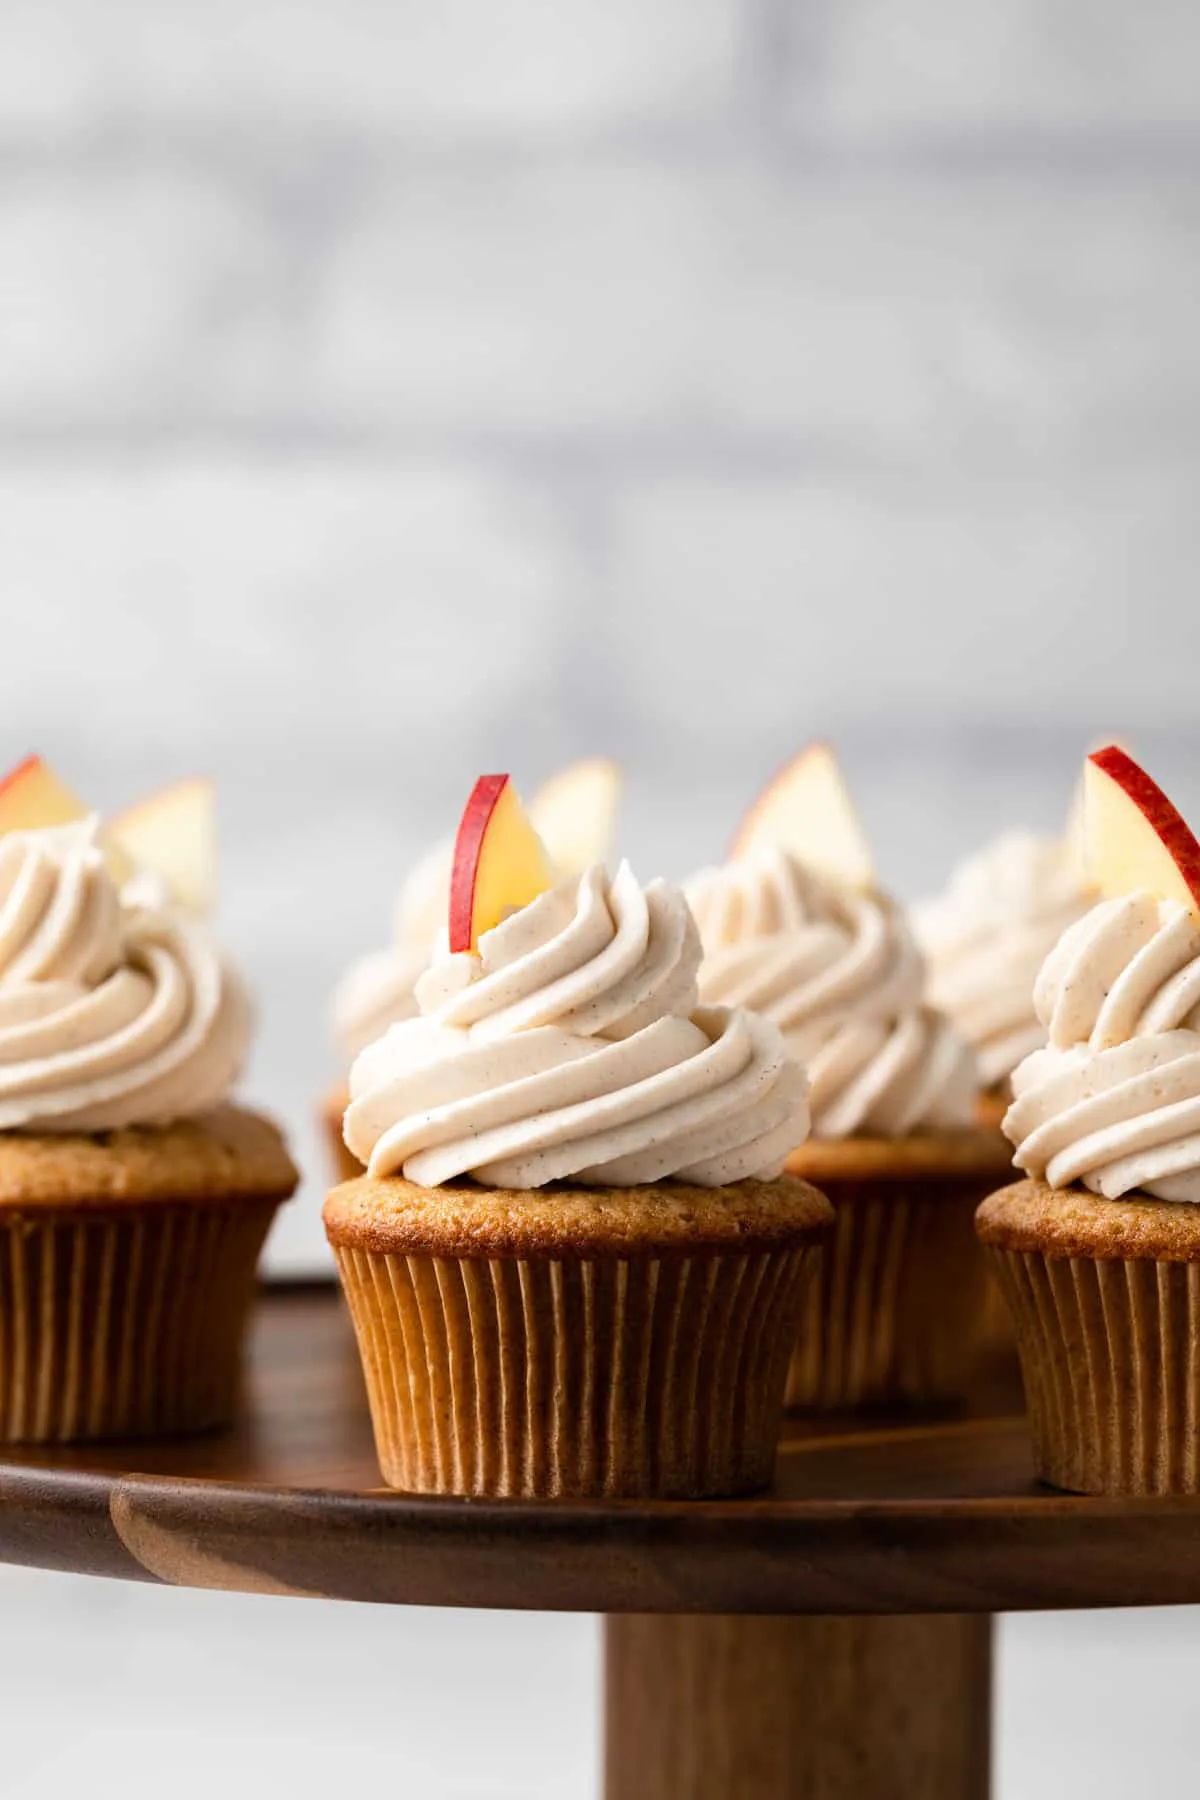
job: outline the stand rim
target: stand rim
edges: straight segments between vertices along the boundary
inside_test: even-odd
[[[352,1335],[334,1288],[307,1285],[265,1290],[258,1303],[248,1416],[236,1432],[202,1439],[70,1448],[0,1447],[0,1560],[51,1569],[176,1584],[411,1604],[621,1613],[883,1615],[1194,1603],[1200,1600],[1200,1499],[1090,1499],[1054,1493],[1033,1484],[1024,1419],[999,1409],[956,1420],[792,1426],[775,1488],[756,1498],[705,1502],[525,1502],[412,1497],[379,1486]]]

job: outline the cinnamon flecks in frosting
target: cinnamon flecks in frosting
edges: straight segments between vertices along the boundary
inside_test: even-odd
[[[417,984],[422,1017],[395,1025],[357,1058],[350,1075],[351,1102],[345,1121],[346,1143],[375,1176],[398,1172],[428,1187],[469,1175],[496,1187],[532,1188],[556,1179],[621,1187],[677,1177],[705,1186],[776,1176],[808,1130],[805,1077],[771,1023],[696,1001],[700,943],[682,892],[661,881],[642,888],[625,863],[612,881],[599,866],[543,895],[480,938],[479,953],[440,956]]]
[[[1200,1202],[1200,925],[1182,904],[1139,893],[1099,903],[1066,931],[1043,965],[1034,990],[1036,1011],[1050,1041],[1022,1063],[1013,1076],[1015,1100],[1004,1121],[1018,1167],[1057,1188],[1078,1182],[1113,1199],[1137,1190],[1167,1200]]]
[[[153,1125],[206,1112],[226,1098],[241,1068],[249,1037],[249,1006],[241,981],[226,965],[203,924],[173,908],[124,906],[97,843],[93,823],[0,836],[0,1129],[95,1132],[130,1125]]]
[[[902,1136],[919,1131],[961,1128],[971,1124],[978,1085],[976,1060],[949,1020],[923,1003],[924,963],[900,907],[878,892],[861,893],[832,883],[782,850],[772,849],[699,875],[687,888],[705,949],[699,982],[703,1001],[752,1009],[778,1025],[792,1053],[809,1069],[814,1136]]]
[[[1066,927],[1086,911],[1094,898],[1084,885],[1076,860],[1063,839],[1013,831],[997,839],[961,865],[942,896],[913,910],[914,929],[930,965],[927,996],[931,1004],[948,1014],[977,1053],[982,1081],[989,1089],[1007,1081],[1018,1063],[1046,1040],[1032,1003],[1033,984],[1043,961]]]

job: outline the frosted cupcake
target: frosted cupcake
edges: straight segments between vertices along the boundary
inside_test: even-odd
[[[1065,932],[1038,975],[1033,1002],[1049,1042],[1019,1066],[1004,1128],[1029,1179],[990,1197],[978,1212],[978,1232],[989,1248],[1015,1320],[1039,1475],[1056,1486],[1079,1491],[1135,1494],[1200,1492],[1200,942],[1200,846],[1162,793],[1125,753],[1112,747],[1089,758],[1087,824],[1090,867],[1104,898]]]
[[[709,1495],[759,1488],[772,1473],[786,1370],[817,1248],[832,1220],[827,1202],[804,1182],[781,1172],[808,1128],[805,1079],[774,1026],[742,1013],[696,1006],[699,941],[682,893],[660,881],[643,888],[624,864],[611,881],[600,865],[556,886],[504,778],[483,778],[463,818],[450,901],[450,943],[416,987],[420,1017],[394,1026],[353,1064],[345,1138],[367,1173],[332,1190],[324,1217],[356,1326],[384,1479],[412,1491],[482,1495]]]
[[[416,983],[436,951],[444,947],[454,842],[436,844],[410,873],[402,888],[396,908],[392,943],[353,962],[335,991],[332,1012],[334,1042],[343,1068],[348,1069],[358,1054],[393,1024],[417,1016]],[[614,838],[620,795],[620,774],[615,764],[599,757],[570,764],[540,788],[530,804],[530,815],[555,865],[563,875],[578,874],[590,864],[608,860]],[[361,1168],[343,1139],[342,1122],[348,1099],[344,1078],[328,1094],[321,1106],[332,1166],[339,1178],[351,1179]]]
[[[687,886],[705,950],[699,985],[703,1001],[752,1009],[778,1026],[790,1050],[809,1071],[812,1136],[788,1164],[827,1192],[838,1216],[834,1242],[823,1263],[819,1306],[808,1309],[788,1378],[788,1403],[795,1406],[836,1407],[950,1400],[963,1395],[977,1359],[986,1270],[973,1241],[972,1212],[1009,1160],[1002,1137],[975,1124],[979,1087],[976,1058],[949,1019],[923,1002],[925,967],[903,910],[875,886],[870,857],[836,765],[825,746],[814,746],[783,773],[753,811],[729,862]]]
[[[244,986],[202,921],[178,904],[130,905],[120,895],[133,870],[92,819],[32,829],[12,828],[38,816],[64,817],[63,788],[34,760],[0,786],[0,1236],[0,1437],[8,1440],[63,1441],[195,1430],[222,1423],[232,1413],[258,1255],[275,1211],[294,1189],[296,1174],[273,1125],[228,1103],[250,1040],[250,1011]]]
[[[977,1055],[987,1117],[997,1123],[1007,1106],[1013,1069],[1045,1041],[1044,1030],[1034,1011],[1032,991],[1039,968],[1065,929],[1088,910],[1095,897],[1085,881],[1076,848],[1066,839],[1013,831],[996,839],[959,867],[942,897],[914,909],[914,927],[928,963],[927,1000],[950,1017]]]

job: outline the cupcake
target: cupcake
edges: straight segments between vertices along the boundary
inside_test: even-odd
[[[335,990],[332,1011],[333,1038],[343,1071],[392,1024],[417,1016],[415,984],[444,938],[454,845],[442,840],[423,857],[404,882],[396,908],[392,943],[357,960],[350,966]],[[571,763],[542,785],[529,805],[530,817],[561,874],[578,874],[591,863],[606,861],[611,851],[620,796],[620,773],[615,763],[598,758]],[[343,1138],[342,1122],[348,1099],[344,1075],[322,1100],[321,1111],[332,1169],[339,1179],[350,1179],[362,1170]]]
[[[297,1180],[280,1135],[267,1120],[228,1104],[250,1039],[250,1011],[245,990],[203,921],[175,902],[140,904],[132,869],[114,839],[103,839],[93,818],[36,827],[39,816],[63,819],[66,808],[46,801],[66,791],[33,759],[0,786],[0,1235],[0,1439],[57,1442],[193,1431],[224,1423],[233,1411],[258,1255],[274,1214]]]
[[[1019,1065],[1004,1127],[1027,1179],[990,1197],[979,1210],[977,1229],[994,1263],[1014,1318],[1032,1429],[1036,1470],[1043,1480],[1072,1491],[1133,1495],[1200,1491],[1200,846],[1163,794],[1125,753],[1112,747],[1088,759],[1086,829],[1089,865],[1103,899],[1065,931],[1037,977],[1033,1002],[1049,1042]]]
[[[772,1474],[786,1371],[819,1246],[833,1219],[827,1201],[783,1166],[808,1129],[805,1077],[773,1025],[743,1013],[696,1005],[700,943],[682,892],[658,880],[643,888],[624,863],[611,880],[601,865],[556,883],[505,778],[482,778],[462,819],[451,886],[449,943],[417,983],[418,1018],[394,1024],[352,1067],[345,1139],[366,1173],[333,1189],[323,1215],[357,1331],[383,1479],[421,1493],[542,1497],[735,1494],[763,1486]]]
[[[1034,1009],[1031,993],[1039,968],[1065,929],[1087,911],[1095,897],[1087,885],[1075,848],[1068,839],[1012,831],[996,839],[961,865],[942,896],[913,909],[914,928],[928,964],[928,1002],[949,1016],[975,1052],[984,1089],[984,1118],[998,1124],[1011,1098],[1011,1075],[1018,1064],[1046,1041]]]
[[[832,1200],[837,1219],[833,1244],[823,1263],[817,1302],[806,1311],[788,1376],[787,1397],[791,1406],[829,1408],[954,1401],[963,1397],[977,1362],[986,1273],[971,1227],[974,1209],[1009,1161],[1003,1138],[976,1123],[979,1078],[975,1056],[947,1017],[923,1002],[925,967],[903,910],[876,886],[868,850],[829,750],[815,745],[796,760],[753,809],[727,864],[698,876],[687,888],[704,946],[699,991],[704,1002],[750,1008],[778,1025],[789,1048],[809,1071],[812,1137],[791,1159],[788,1167],[816,1183]]]

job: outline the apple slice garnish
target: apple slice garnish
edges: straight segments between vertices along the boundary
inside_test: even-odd
[[[556,869],[564,875],[579,875],[594,864],[606,862],[612,851],[621,792],[621,773],[616,763],[606,758],[588,758],[569,764],[539,788],[528,805],[529,819],[542,840]]]
[[[1070,867],[1081,887],[1087,888],[1093,886],[1088,868],[1086,835],[1087,779],[1087,756],[1076,784],[1068,815],[1063,839]],[[1125,746],[1118,740],[1107,742],[1098,738],[1094,743],[1097,752],[1104,749],[1125,751]]]
[[[217,892],[217,835],[215,793],[212,781],[201,776],[179,781],[152,794],[113,817],[106,828],[109,836],[126,852],[136,866],[162,877],[172,898],[197,913],[208,913],[215,907]]]
[[[728,852],[731,860],[742,859],[772,845],[783,849],[837,881],[860,890],[876,886],[876,873],[871,850],[834,751],[826,742],[810,743],[774,777],[748,811]]]
[[[509,912],[522,908],[555,883],[547,852],[532,824],[508,774],[480,776],[466,804],[456,838],[451,872],[449,906],[449,948],[452,953],[477,950],[479,936],[498,925]]]
[[[91,817],[91,811],[39,755],[31,755],[18,764],[0,783],[0,836],[15,831],[39,830],[80,823]],[[106,832],[102,832],[100,841],[112,876],[119,884],[128,879],[134,871],[125,852]]]
[[[1087,787],[1086,770],[1077,783],[1067,818],[1063,841],[1069,866],[1074,877],[1084,886],[1092,885],[1088,871],[1086,837],[1086,821]]]
[[[1116,898],[1145,889],[1159,898],[1178,900],[1194,914],[1200,915],[1200,844],[1186,822],[1150,776],[1118,745],[1110,745],[1091,754],[1085,762],[1084,836],[1086,865],[1091,881],[1104,898]]]
[[[21,830],[41,829],[80,822],[89,816],[89,810],[39,755],[29,755],[0,782],[0,833]]]

